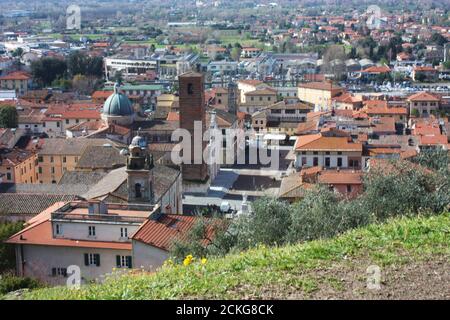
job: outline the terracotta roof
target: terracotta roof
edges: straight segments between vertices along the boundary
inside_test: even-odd
[[[172,112],[172,111],[168,113],[166,120],[169,121],[180,121],[180,116],[178,112]]]
[[[200,219],[196,216],[175,215],[169,214],[163,214],[156,220],[149,219],[144,222],[132,237],[133,240],[142,242],[149,245],[168,251],[175,239],[185,240],[197,221]],[[213,230],[211,227],[208,231],[208,238],[211,239],[213,235]],[[204,241],[203,245],[208,245],[208,241]]]
[[[27,80],[31,79],[31,76],[28,74],[24,72],[20,71],[16,71],[0,77],[0,80]]]
[[[432,72],[436,72],[438,71],[434,68],[429,66],[416,66],[415,68],[414,66],[414,71],[423,71],[421,72],[425,71],[425,72],[427,71]]]
[[[246,96],[259,95],[276,95],[276,90],[269,88],[265,88],[263,89],[259,89],[249,92],[245,93]]]
[[[441,100],[435,96],[434,95],[427,92],[419,92],[417,93],[412,95],[406,100],[411,101],[427,101],[438,102]]]
[[[123,250],[132,250],[132,243],[114,242],[92,241],[75,240],[71,239],[54,238],[53,235],[52,225],[50,219],[52,211],[53,212],[65,204],[64,202],[58,202],[48,208],[35,217],[28,221],[28,226],[8,239],[5,243],[16,244],[45,245],[48,246],[76,247],[93,248],[99,248]]]
[[[318,178],[318,183],[333,184],[333,185],[340,184],[362,184],[362,172],[358,171],[352,171],[344,170],[340,171],[334,170],[325,170],[321,172]]]
[[[407,115],[407,108],[401,107],[381,107],[378,106],[374,107],[369,107],[365,110],[364,110],[369,116],[378,115]]]
[[[298,87],[303,88],[313,89],[320,90],[325,90],[329,91],[333,90],[334,91],[338,91],[342,90],[342,88],[336,85],[329,82],[323,81],[325,82],[312,82],[299,84]]]
[[[341,95],[333,98],[334,101],[342,103],[349,103],[353,104],[356,103],[360,103],[362,102],[362,98],[353,96],[351,93],[345,93]]]
[[[319,134],[314,134],[312,135],[307,135],[298,137],[295,147],[295,150],[300,151],[315,150],[313,151],[326,150],[347,151],[351,151],[362,152],[362,143],[354,143],[349,141],[349,138],[345,137],[326,137]]]
[[[101,90],[103,91],[98,90],[93,93],[91,97],[94,99],[105,99],[109,97],[113,92],[111,91],[105,90]]]
[[[388,73],[392,70],[389,67],[385,66],[372,66],[360,71],[363,73],[370,73],[377,74],[384,73]]]
[[[447,145],[448,143],[448,141],[447,136],[443,135],[423,135],[425,136],[420,136],[420,145]]]

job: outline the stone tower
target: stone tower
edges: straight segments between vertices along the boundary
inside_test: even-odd
[[[153,159],[147,150],[147,144],[144,138],[139,135],[133,138],[128,151],[127,166],[126,170],[127,174],[128,202],[132,202],[153,203],[154,199],[153,186]]]
[[[206,181],[208,177],[208,168],[202,156],[203,150],[206,148],[207,142],[202,140],[202,136],[198,136],[194,137],[194,126],[197,121],[197,125],[201,123],[202,133],[206,131],[206,115],[204,93],[204,79],[202,74],[194,72],[188,72],[179,76],[179,98],[180,120],[180,128],[188,130],[190,132],[191,140],[191,163],[183,163],[181,167],[182,171],[183,180],[200,181]],[[198,163],[194,163],[194,158],[195,154],[197,158],[201,156],[202,160]],[[196,139],[195,144],[194,142],[194,138]]]

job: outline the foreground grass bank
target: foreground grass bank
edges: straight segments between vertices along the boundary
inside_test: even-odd
[[[371,225],[365,228],[354,230],[336,238],[277,248],[260,247],[238,254],[209,260],[203,265],[196,258],[190,266],[168,266],[153,274],[133,274],[112,278],[103,283],[84,286],[78,290],[60,287],[36,290],[22,294],[22,299],[151,299],[204,298],[240,299],[263,298],[390,298],[419,298],[423,295],[440,298],[450,298],[450,292],[445,291],[450,287],[447,276],[450,264],[450,213],[438,216],[395,219],[381,225]],[[380,290],[369,292],[365,285],[368,277],[367,268],[374,265],[380,268],[382,278]],[[422,286],[427,287],[420,292],[413,291]],[[431,278],[427,280],[423,273],[429,273]],[[424,282],[419,284],[415,280]]]

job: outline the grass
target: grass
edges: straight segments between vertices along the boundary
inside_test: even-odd
[[[211,259],[203,265],[197,261],[187,267],[179,265],[163,267],[159,272],[152,274],[133,273],[128,275],[112,277],[101,284],[87,285],[78,290],[61,287],[34,290],[24,294],[23,299],[165,299],[188,298],[209,298],[232,299],[254,297],[260,297],[260,292],[272,288],[283,294],[288,290],[298,290],[307,296],[319,289],[323,282],[338,291],[344,290],[339,280],[333,275],[320,278],[316,275],[325,270],[344,268],[361,262],[383,266],[409,264],[439,256],[446,261],[450,261],[450,213],[437,216],[395,219],[381,225],[373,225],[348,232],[336,238],[274,248],[258,247],[239,254],[230,255],[223,258]]]

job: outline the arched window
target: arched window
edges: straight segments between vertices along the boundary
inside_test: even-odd
[[[136,198],[140,198],[142,197],[141,190],[141,184],[137,183],[135,185],[135,196]]]

